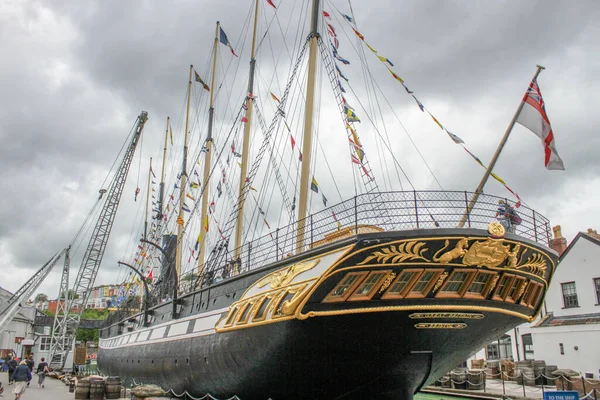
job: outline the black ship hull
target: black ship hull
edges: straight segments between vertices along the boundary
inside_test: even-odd
[[[155,383],[177,395],[188,394],[197,398],[209,394],[218,398],[229,398],[236,395],[243,399],[330,399],[377,398],[409,399],[424,385],[430,384],[494,338],[537,314],[554,267],[555,254],[547,248],[519,237],[493,238],[485,231],[462,229],[360,234],[307,252],[302,259],[291,258],[259,270],[250,272],[182,297],[175,306],[168,302],[154,308],[149,326],[144,327],[141,314],[118,323],[111,322],[102,330],[98,362],[103,373],[120,376],[138,383]],[[538,269],[532,268],[525,260],[537,260]]]

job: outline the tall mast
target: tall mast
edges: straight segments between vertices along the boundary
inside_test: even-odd
[[[145,212],[144,231],[144,240],[148,240],[148,228],[149,206],[150,199],[151,185],[152,163],[152,157],[150,157],[150,164],[148,174],[147,191]],[[145,251],[145,242],[143,245]]]
[[[243,222],[243,214],[245,198],[244,188],[246,184],[248,165],[250,133],[252,118],[253,102],[250,96],[253,92],[255,65],[255,48],[257,31],[258,13],[259,1],[255,0],[255,6],[254,25],[252,42],[250,66],[248,89],[247,108],[245,116],[247,121],[244,130],[241,167],[239,187],[239,206],[237,218],[235,242],[235,260],[239,260],[242,246]],[[236,269],[233,273],[237,275],[240,263],[235,263]]]
[[[480,183],[476,189],[473,197],[469,203],[466,211],[459,223],[459,227],[463,227],[469,215],[476,203],[490,175],[509,136],[524,105],[524,100],[522,100],[505,133]],[[537,70],[532,80],[535,80],[545,67],[537,64]]]
[[[216,65],[220,24],[217,20],[214,43],[213,58],[210,92],[210,102],[208,128],[208,133],[205,145],[207,149],[205,160],[202,191],[201,230],[204,229],[205,222],[208,218],[208,199],[209,193],[208,189],[210,172],[210,168],[212,152],[212,135],[214,112],[214,99],[215,85]],[[202,276],[205,252],[206,238],[206,231],[199,243],[198,264],[198,276]]]
[[[170,126],[170,117],[167,117],[167,122],[166,126],[164,143],[163,156],[161,178],[159,189],[158,210],[157,219],[162,222],[163,216],[163,209],[164,189],[164,185],[165,169],[167,153],[168,138],[168,134]]]
[[[188,88],[187,106],[185,127],[184,146],[183,162],[181,175],[180,188],[179,209],[177,225],[178,227],[176,256],[176,274],[177,282],[179,282],[181,273],[182,249],[183,242],[182,238],[183,230],[183,221],[184,215],[183,206],[185,199],[185,191],[187,183],[187,163],[188,141],[189,119],[190,104],[192,85],[192,79],[193,65],[190,65]]]
[[[304,250],[304,243],[308,196],[311,156],[312,133],[313,117],[315,83],[317,52],[319,35],[318,30],[319,6],[319,0],[313,0],[309,55],[308,74],[307,80],[306,101],[303,142],[301,175],[298,217],[298,226],[296,246],[296,252],[299,253]]]

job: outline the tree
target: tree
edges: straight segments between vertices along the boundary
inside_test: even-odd
[[[48,301],[48,297],[46,294],[42,293],[39,293],[35,296],[34,301],[35,303],[44,302]]]

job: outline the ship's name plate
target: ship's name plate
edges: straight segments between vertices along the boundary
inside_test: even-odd
[[[484,318],[484,315],[479,313],[467,313],[445,312],[429,312],[425,313],[414,313],[409,315],[409,318],[414,319],[474,319],[480,319]]]
[[[466,328],[467,325],[464,323],[417,323],[419,324],[415,324],[415,328],[420,329],[462,329]]]

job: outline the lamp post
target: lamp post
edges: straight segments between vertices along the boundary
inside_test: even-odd
[[[144,326],[148,326],[148,321],[149,295],[149,291],[146,279],[138,269],[134,267],[130,264],[124,262],[118,261],[118,265],[123,265],[133,270],[140,278],[144,285],[144,293],[143,312]]]
[[[177,318],[178,314],[177,312],[178,296],[178,277],[175,270],[171,268],[172,273],[172,278],[174,283],[172,304],[172,308],[173,318]],[[167,261],[167,266],[171,267],[172,263],[171,257],[169,255],[162,247],[155,243],[142,238],[140,242],[148,244],[159,250],[165,257]]]

